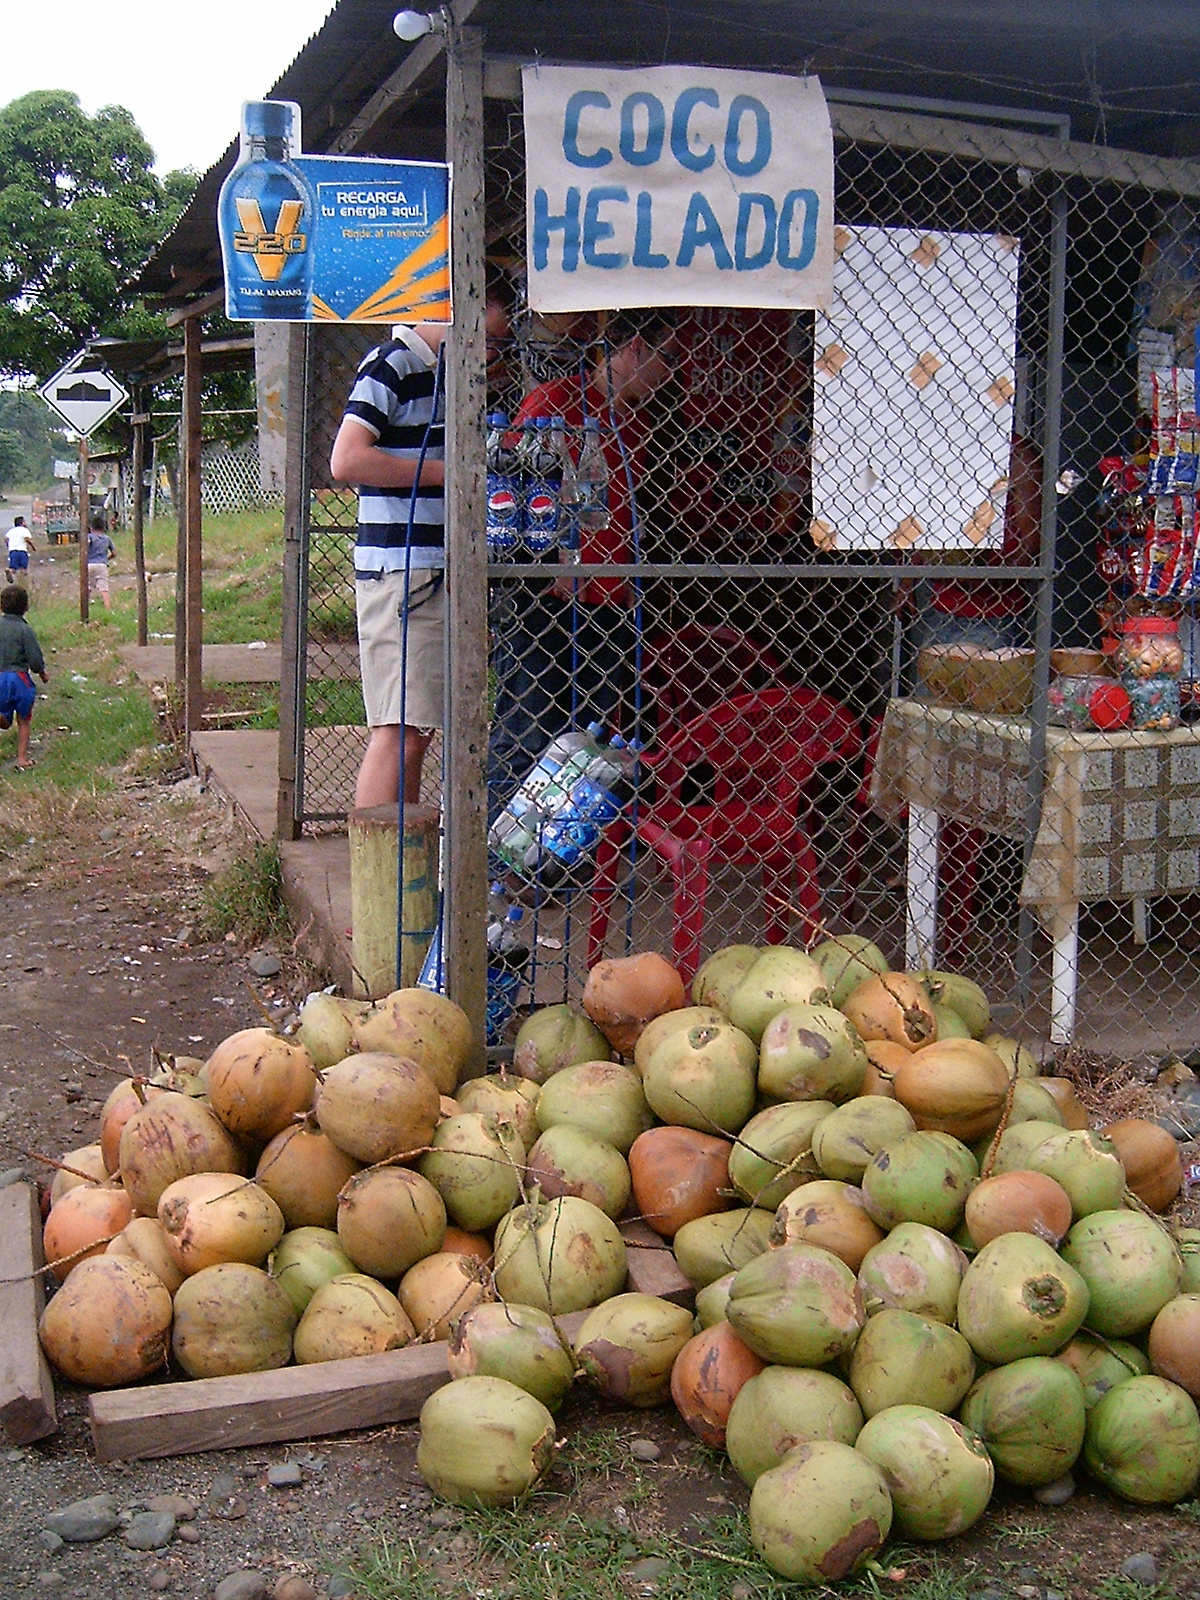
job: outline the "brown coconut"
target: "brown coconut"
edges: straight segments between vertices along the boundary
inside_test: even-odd
[[[335,1228],[338,1193],[362,1163],[341,1149],[320,1129],[314,1116],[281,1130],[262,1151],[255,1173],[255,1180],[278,1205],[289,1229],[306,1226]]]
[[[869,978],[853,990],[840,1009],[853,1024],[864,1041],[887,1040],[912,1051],[937,1040],[937,1025],[932,1003],[923,985],[915,978],[903,972],[890,971]]]
[[[873,1094],[894,1098],[894,1076],[912,1053],[904,1047],[889,1040],[864,1041],[864,1048],[868,1057],[868,1066],[859,1095]]]
[[[861,1189],[856,1185],[834,1180],[817,1180],[799,1186],[786,1196],[777,1208],[770,1235],[771,1247],[798,1244],[818,1246],[836,1256],[857,1274],[868,1251],[884,1239],[886,1233],[867,1215]]]
[[[1177,1142],[1169,1132],[1155,1123],[1143,1118],[1130,1118],[1108,1124],[1100,1130],[1116,1145],[1118,1154],[1125,1168],[1128,1187],[1150,1209],[1161,1212],[1167,1209],[1178,1195],[1183,1184],[1183,1167]]]
[[[383,1052],[372,1052],[349,1056],[324,1072],[314,1112],[322,1131],[344,1152],[362,1163],[374,1163],[409,1152],[414,1155],[430,1144],[440,1117],[440,1093],[430,1073],[414,1061]]]
[[[895,1098],[910,1112],[918,1129],[946,1133],[969,1144],[995,1129],[1003,1110],[1010,1079],[1003,1062],[991,1050],[973,1040],[954,1038],[925,1046],[912,1052],[909,1061],[897,1070],[892,1081]]]
[[[1070,1197],[1055,1180],[1039,1172],[1018,1169],[985,1179],[967,1197],[964,1222],[976,1250],[1001,1234],[1011,1232],[1031,1233],[1057,1248],[1071,1226],[1072,1208]]]
[[[1150,1328],[1147,1347],[1152,1370],[1157,1375],[1184,1388],[1195,1400],[1200,1400],[1200,1294],[1182,1294],[1167,1302],[1157,1314]]]
[[[449,1339],[459,1319],[476,1305],[497,1299],[486,1267],[472,1256],[456,1252],[439,1251],[415,1263],[401,1278],[398,1289],[400,1303],[417,1333],[432,1339]]]
[[[354,1046],[359,1053],[381,1052],[414,1061],[432,1077],[440,1094],[453,1095],[459,1079],[474,1052],[474,1032],[465,1010],[441,994],[418,987],[398,989],[369,1007],[354,1023]]]
[[[207,1059],[205,1073],[209,1102],[222,1123],[232,1134],[254,1146],[266,1143],[291,1123],[296,1115],[310,1109],[318,1084],[312,1060],[304,1045],[292,1044],[263,1026],[238,1031],[224,1039]]]
[[[744,1384],[765,1369],[766,1363],[746,1346],[726,1320],[720,1320],[692,1337],[679,1353],[672,1367],[670,1387],[672,1400],[689,1429],[714,1449],[724,1450],[728,1419],[733,1403]]]
[[[583,1009],[621,1056],[632,1056],[640,1034],[648,1022],[667,1012],[682,1008],[686,1002],[685,987],[678,971],[658,952],[645,952],[627,957],[603,960],[589,971],[582,998]]]
[[[728,1166],[731,1145],[728,1141],[690,1128],[666,1125],[647,1130],[634,1141],[628,1156],[635,1208],[644,1221],[662,1237],[671,1240],[683,1225],[698,1218],[726,1210],[732,1204]]]
[[[1041,1086],[1052,1094],[1057,1102],[1063,1119],[1063,1126],[1069,1130],[1080,1130],[1089,1127],[1088,1114],[1078,1096],[1074,1086],[1068,1079],[1052,1076],[1041,1076],[1036,1080]]]

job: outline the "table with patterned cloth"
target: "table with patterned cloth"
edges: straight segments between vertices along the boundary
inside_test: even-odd
[[[1068,1043],[1073,1032],[1078,961],[1078,908],[1083,900],[1131,900],[1140,908],[1147,897],[1200,890],[1200,727],[1183,727],[1167,732],[1084,732],[1052,727],[1046,731],[1046,774],[1038,829],[1021,888],[1021,900],[1037,908],[1053,938],[1051,1039]],[[943,816],[1020,842],[1025,839],[1031,720],[983,714],[901,698],[887,706],[872,779],[872,803],[886,815],[908,810],[908,962],[922,965],[936,949],[938,819]]]

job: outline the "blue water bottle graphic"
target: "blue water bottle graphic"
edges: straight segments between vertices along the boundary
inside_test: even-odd
[[[311,317],[315,199],[312,188],[292,159],[298,148],[297,106],[283,101],[248,101],[242,106],[241,159],[222,187],[217,207],[226,286],[226,315],[233,320],[307,320]]]

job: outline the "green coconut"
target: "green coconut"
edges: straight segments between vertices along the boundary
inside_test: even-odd
[[[403,1347],[415,1338],[415,1329],[396,1296],[373,1277],[351,1271],[324,1282],[309,1299],[294,1334],[294,1353],[298,1364],[317,1364],[327,1361],[367,1356]]]
[[[752,1490],[749,1511],[750,1539],[768,1566],[785,1578],[814,1585],[834,1584],[849,1576],[880,1551],[891,1529],[892,1507],[886,1483],[878,1468],[852,1447],[833,1441],[815,1440],[798,1445],[779,1466],[762,1473]]]
[[[533,1197],[506,1214],[496,1227],[493,1258],[496,1289],[503,1300],[536,1307],[556,1316],[594,1306],[623,1290],[627,1269],[626,1248],[616,1225],[601,1209],[578,1197],[566,1196],[548,1202]]]
[[[974,1037],[969,1026],[959,1013],[948,1005],[934,1001],[931,1006],[937,1026],[936,1035],[938,1042],[950,1039],[966,1039]]]
[[[835,1107],[828,1099],[800,1102],[789,1102],[769,1107],[746,1122],[729,1156],[729,1176],[732,1186],[741,1198],[762,1208],[774,1211],[788,1193],[820,1175],[820,1170],[811,1148],[814,1133],[819,1124]]]
[[[1055,1354],[1078,1331],[1088,1313],[1089,1295],[1086,1281],[1046,1243],[1034,1235],[1018,1232],[1001,1235],[987,1243],[966,1269],[959,1294],[958,1326],[980,1358],[999,1365],[1030,1356]]]
[[[654,1114],[666,1123],[692,1128],[705,1133],[734,1132],[744,1124],[754,1107],[758,1054],[754,1041],[733,1024],[723,1021],[670,1030],[642,1055],[641,1068],[645,1098]]]
[[[582,1062],[611,1059],[611,1049],[605,1036],[588,1017],[565,1003],[541,1008],[530,1015],[520,1026],[514,1044],[513,1067],[518,1074],[539,1084],[545,1083],[554,1074]]]
[[[692,1312],[646,1292],[631,1292],[614,1296],[589,1312],[574,1341],[575,1357],[580,1374],[607,1399],[625,1405],[648,1408],[669,1401],[672,1364],[694,1332]]]
[[[918,1404],[943,1413],[954,1412],[975,1378],[975,1359],[968,1341],[953,1327],[901,1310],[882,1310],[867,1321],[850,1357],[849,1382],[867,1418],[894,1406]]]
[[[504,1378],[536,1398],[552,1412],[559,1410],[576,1374],[574,1356],[551,1316],[537,1308],[513,1303],[483,1302],[467,1310],[453,1326],[447,1349],[447,1367],[453,1380],[478,1375]]]
[[[1173,1226],[1172,1231],[1180,1251],[1182,1263],[1179,1294],[1200,1292],[1200,1229],[1183,1226]]]
[[[823,973],[829,994],[829,1004],[839,1008],[852,991],[869,978],[889,970],[889,964],[877,945],[863,935],[848,933],[821,941],[808,952]]]
[[[697,1291],[695,1298],[695,1321],[699,1332],[725,1319],[729,1290],[736,1275],[735,1271],[730,1270]]]
[[[1108,1391],[1088,1413],[1083,1453],[1088,1472],[1121,1497],[1142,1504],[1169,1504],[1194,1495],[1200,1471],[1200,1422],[1194,1401],[1182,1388],[1155,1375],[1136,1376]]]
[[[997,1139],[992,1159],[991,1176],[1017,1170],[1029,1170],[1029,1156],[1044,1140],[1063,1130],[1061,1115],[1056,1119],[1031,1119],[1007,1126]]]
[[[850,1348],[858,1337],[864,1319],[854,1274],[840,1259],[819,1247],[802,1244],[778,1246],[756,1257],[739,1270],[730,1290],[725,1316],[743,1342],[766,1362],[797,1366],[821,1366]]]
[[[1059,1104],[1052,1094],[1034,1079],[1021,1077],[1012,1083],[1007,1126],[1012,1127],[1024,1122],[1037,1121],[1057,1126],[1065,1126]]]
[[[762,1473],[779,1464],[799,1444],[822,1438],[853,1445],[864,1422],[862,1410],[852,1390],[832,1373],[804,1368],[770,1365],[742,1385],[732,1403],[726,1426],[726,1449],[732,1466],[751,1489]]]
[[[431,1149],[420,1157],[417,1169],[440,1194],[452,1223],[469,1232],[490,1230],[518,1199],[526,1152],[513,1124],[475,1112],[463,1112],[441,1120],[434,1133]]]
[[[420,1414],[420,1438],[416,1459],[420,1475],[436,1496],[470,1508],[511,1504],[530,1491],[553,1462],[556,1429],[550,1412],[537,1398],[503,1378],[481,1375],[463,1378],[439,1388],[425,1401]]]
[[[962,1279],[969,1259],[954,1241],[938,1230],[919,1223],[900,1223],[878,1244],[867,1251],[859,1270],[859,1284],[869,1318],[886,1309],[904,1310],[949,1325],[955,1322]]]
[[[1026,1166],[1054,1178],[1070,1196],[1074,1217],[1078,1219],[1097,1211],[1119,1209],[1123,1201],[1126,1184],[1125,1171],[1115,1145],[1106,1136],[1091,1129],[1064,1129],[1057,1130],[1029,1151]]]
[[[1067,1365],[1077,1374],[1083,1386],[1085,1405],[1089,1410],[1112,1388],[1132,1377],[1147,1374],[1150,1370],[1149,1358],[1133,1344],[1123,1340],[1096,1339],[1085,1333],[1079,1333],[1053,1358]]]
[[[1011,1076],[1033,1078],[1039,1075],[1040,1069],[1037,1061],[1028,1048],[1012,1037],[996,1031],[985,1033],[983,1040],[1004,1062]]]
[[[768,1248],[774,1219],[771,1213],[756,1206],[703,1216],[684,1224],[674,1235],[673,1249],[678,1266],[695,1288],[702,1289],[731,1271],[737,1271]]]
[[[994,1486],[995,1468],[982,1440],[968,1428],[933,1409],[919,1404],[901,1404],[880,1412],[867,1421],[854,1446],[881,1471],[891,1497],[895,1529],[910,1537],[931,1541],[955,1536],[973,1525],[986,1510]]]
[[[980,1039],[989,1031],[991,1016],[990,1002],[980,986],[961,974],[938,970],[931,970],[921,974],[921,980],[935,1006],[949,1007],[967,1027],[969,1036]],[[946,1037],[939,1028],[938,1038]]]
[[[653,1124],[653,1119],[639,1074],[631,1068],[605,1059],[583,1062],[557,1072],[543,1084],[536,1105],[537,1122],[541,1132],[562,1123],[568,1123],[611,1145],[626,1156],[636,1138]]]
[[[319,1227],[306,1226],[291,1230],[282,1236],[270,1260],[270,1273],[284,1289],[292,1303],[298,1316],[302,1314],[317,1288],[334,1277],[356,1272],[355,1264],[345,1252],[336,1231]]]
[[[967,1195],[980,1174],[974,1157],[965,1144],[947,1133],[920,1130],[892,1141],[877,1151],[864,1171],[862,1182],[868,1212],[881,1228],[889,1229],[905,1221],[919,1222],[948,1234],[962,1221]]]
[[[799,1004],[826,1004],[828,997],[826,981],[820,967],[811,957],[796,949],[783,945],[764,948],[730,992],[728,1009],[730,1020],[758,1045],[770,1021],[787,1006]]]
[[[1010,1482],[1029,1487],[1051,1483],[1068,1473],[1082,1448],[1087,1413],[1083,1385],[1068,1365],[1052,1357],[1025,1357],[984,1374],[973,1387],[962,1405],[961,1418],[984,1442],[1000,1476]]]
[[[813,1132],[812,1151],[823,1174],[828,1178],[851,1183],[859,1183],[872,1157],[886,1145],[915,1130],[915,1123],[909,1111],[897,1101],[883,1095],[866,1095],[853,1098],[838,1106],[822,1119]]]
[[[763,1096],[794,1101],[831,1101],[839,1104],[859,1094],[870,1062],[861,1039],[850,1020],[831,1006],[816,1004],[788,1004],[775,1014],[761,1035],[758,1066],[758,1089]]]
[[[1178,1251],[1167,1229],[1155,1218],[1140,1212],[1124,1210],[1097,1210],[1089,1213],[1073,1225],[1059,1249],[1062,1258],[1077,1270],[1089,1288],[1088,1330],[1105,1337],[1118,1338],[1139,1333],[1148,1328],[1160,1309],[1177,1294],[1182,1270]]]
[[[693,1005],[714,1007],[728,1018],[730,994],[757,959],[762,950],[757,946],[738,944],[725,947],[709,956],[697,971],[691,986]]]
[[[530,1149],[538,1137],[539,1131],[536,1114],[536,1104],[541,1087],[531,1079],[503,1070],[467,1080],[456,1088],[454,1098],[461,1112],[475,1112],[495,1118],[500,1125],[512,1124],[526,1149]]]
[[[615,1147],[568,1123],[561,1123],[550,1128],[539,1137],[529,1152],[526,1170],[527,1182],[538,1187],[545,1199],[572,1194],[588,1200],[614,1219],[622,1215],[630,1198],[632,1184],[628,1161]]]

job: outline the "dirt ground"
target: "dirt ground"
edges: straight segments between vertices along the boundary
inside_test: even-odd
[[[291,1013],[314,979],[283,944],[279,977],[255,978],[248,963],[254,951],[197,937],[197,894],[204,880],[230,856],[237,834],[224,805],[177,764],[151,779],[130,780],[113,795],[49,804],[30,790],[24,798],[27,831],[0,833],[0,1166],[46,1180],[39,1160],[91,1142],[104,1096],[119,1077],[151,1067],[153,1051],[205,1056],[228,1032]],[[58,1385],[59,1432],[34,1446],[0,1448],[0,1592],[6,1600],[131,1600],[160,1591],[183,1600],[209,1600],[230,1573],[259,1573],[264,1594],[289,1575],[302,1575],[324,1596],[355,1593],[337,1571],[376,1532],[413,1542],[427,1571],[448,1574],[464,1565],[456,1514],[434,1502],[415,1470],[416,1427],[409,1425],[298,1443],[130,1463],[98,1463],[92,1450],[83,1391]],[[905,1570],[878,1591],[902,1596],[938,1572],[946,1594],[1127,1600],[1137,1594],[1200,1600],[1200,1503],[1147,1511],[1092,1490],[1085,1480],[1065,1507],[1041,1506],[1029,1494],[1000,1489],[979,1528],[957,1540],[906,1559]],[[652,1534],[677,1531],[702,1544],[705,1520],[747,1504],[747,1494],[729,1467],[694,1439],[671,1410],[623,1412],[573,1395],[559,1421],[578,1472],[556,1467],[549,1505],[604,1514],[618,1539],[631,1522]],[[168,1496],[180,1519],[172,1543],[158,1552],[130,1549],[118,1531],[97,1543],[54,1546],[44,1533],[47,1515],[79,1499],[108,1491],[126,1513]],[[1119,1576],[1122,1561],[1141,1551],[1155,1557],[1159,1586],[1142,1588]],[[616,1469],[589,1475],[589,1442],[600,1428],[616,1441]],[[755,1574],[732,1568],[730,1600],[754,1600]],[[623,1595],[654,1595],[656,1584],[632,1571]],[[659,1457],[639,1464],[627,1446],[650,1438]],[[271,1482],[284,1463],[299,1466],[299,1483]],[[12,784],[0,796],[0,825],[13,816]]]

